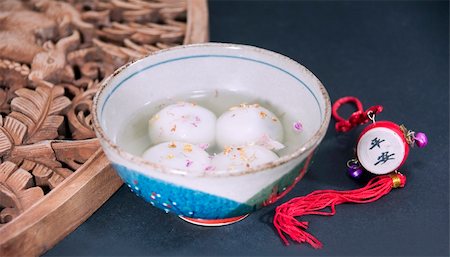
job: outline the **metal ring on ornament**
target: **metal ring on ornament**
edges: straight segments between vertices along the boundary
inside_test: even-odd
[[[349,160],[348,160],[346,165],[347,165],[348,168],[351,168],[352,166],[352,164],[357,166],[359,167],[361,166],[359,162],[356,158],[354,158]]]

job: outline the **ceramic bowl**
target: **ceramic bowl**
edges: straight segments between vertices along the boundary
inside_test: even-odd
[[[222,225],[236,222],[255,210],[274,202],[285,194],[302,178],[306,171],[314,150],[324,137],[330,120],[330,102],[328,94],[319,80],[306,68],[293,60],[274,52],[250,46],[214,43],[181,46],[156,52],[140,60],[124,65],[102,83],[93,103],[94,128],[105,153],[120,176],[133,192],[155,206],[169,213],[173,213],[192,223],[203,225]],[[285,131],[291,128],[298,119],[303,127],[302,131],[284,143],[288,146],[280,152],[278,160],[251,169],[234,172],[219,171],[212,173],[188,173],[182,170],[175,170],[143,159],[124,150],[118,142],[120,130],[127,121],[137,112],[150,103],[170,98],[183,92],[205,91],[228,90],[249,94],[278,108],[284,114]]]

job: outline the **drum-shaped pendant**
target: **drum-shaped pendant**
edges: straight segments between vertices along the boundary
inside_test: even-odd
[[[404,134],[399,125],[388,121],[379,121],[367,126],[362,132],[359,137],[356,149],[357,153],[357,157],[359,162],[363,168],[372,173],[377,175],[386,174],[397,170],[405,161],[409,152],[409,146]]]

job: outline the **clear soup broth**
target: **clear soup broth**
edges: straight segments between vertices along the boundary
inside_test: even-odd
[[[218,117],[232,107],[243,103],[250,104],[258,104],[274,113],[282,123],[284,131],[284,137],[282,142],[286,147],[276,152],[280,157],[287,154],[291,153],[300,147],[305,141],[305,131],[299,133],[292,128],[294,122],[298,121],[300,117],[290,117],[287,111],[279,109],[268,101],[264,99],[253,97],[247,92],[239,92],[224,90],[216,90],[212,91],[196,91],[183,93],[170,98],[160,100],[148,103],[132,116],[129,119],[121,128],[117,138],[117,144],[126,151],[134,155],[141,156],[145,150],[153,145],[148,136],[148,122],[151,117],[166,106],[172,104],[182,101],[195,103],[212,111]],[[211,154],[217,153],[223,150],[211,145],[207,150]]]

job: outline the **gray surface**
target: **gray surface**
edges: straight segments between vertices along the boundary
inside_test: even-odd
[[[80,255],[266,255],[274,256],[291,255],[375,255],[428,256],[449,254],[449,79],[449,47],[448,2],[374,2],[232,1],[212,1],[210,5],[211,41],[250,44],[279,52],[300,62],[316,74],[327,88],[333,101],[345,95],[357,95],[366,106],[381,104],[386,108],[379,118],[403,123],[412,129],[426,132],[430,142],[426,149],[414,149],[403,169],[409,180],[405,189],[395,191],[377,202],[365,205],[340,205],[334,217],[305,217],[311,224],[310,231],[324,243],[324,250],[314,250],[308,245],[284,247],[269,223],[275,206],[265,208],[251,215],[240,223],[220,228],[207,228],[194,226],[150,206],[123,187],[87,221],[45,255],[47,256]],[[333,131],[333,122],[317,154],[311,170],[298,185],[282,202],[318,189],[349,189],[360,187],[363,183],[353,181],[345,175],[345,163],[352,155],[352,146],[358,131],[339,136]]]

